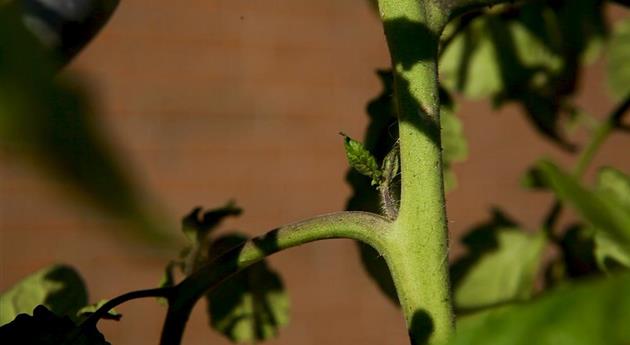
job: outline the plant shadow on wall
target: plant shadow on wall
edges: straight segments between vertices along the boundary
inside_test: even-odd
[[[627,12],[628,1],[563,0],[509,2],[490,0],[431,1],[383,0],[379,3],[394,69],[378,71],[384,91],[368,104],[369,123],[363,143],[344,135],[344,146],[351,169],[346,178],[354,191],[344,212],[320,216],[278,228],[251,240],[239,233],[214,235],[224,219],[242,214],[233,202],[212,210],[196,208],[182,219],[182,232],[188,243],[179,256],[167,264],[160,286],[89,304],[86,288],[78,273],[67,265],[53,265],[34,273],[0,295],[0,339],[2,343],[39,344],[107,344],[95,326],[101,319],[121,319],[113,307],[137,298],[156,298],[167,307],[161,344],[179,344],[192,308],[200,298],[206,300],[210,326],[234,342],[260,342],[275,337],[289,321],[289,301],[278,273],[264,259],[274,253],[320,239],[347,238],[356,240],[366,271],[393,303],[400,303],[412,344],[530,344],[533,339],[522,334],[536,334],[536,343],[544,344],[563,339],[573,345],[626,344],[630,342],[630,275],[630,176],[614,167],[600,167],[593,186],[581,181],[598,150],[612,133],[629,133],[630,98],[630,21],[628,17],[610,26],[603,14],[608,5]],[[73,187],[71,193],[112,215],[132,222],[132,234],[157,247],[173,236],[162,229],[135,186],[120,167],[117,158],[98,129],[84,96],[56,73],[94,36],[116,7],[116,1],[85,0],[76,8],[65,0],[48,0],[45,12],[36,0],[0,0],[0,142],[5,151]],[[556,197],[537,229],[527,229],[498,208],[493,210],[490,219],[473,228],[462,240],[468,252],[445,271],[447,248],[433,242],[445,238],[443,190],[457,187],[452,165],[466,158],[468,151],[457,106],[451,94],[490,99],[496,107],[516,102],[542,137],[578,157],[570,173],[546,158],[535,162],[523,178],[523,186],[535,192],[551,193]],[[574,101],[584,67],[605,52],[608,60],[608,79],[616,105],[607,116],[591,116]],[[433,202],[439,212],[421,221],[402,212],[419,209]],[[440,185],[428,183],[425,200],[404,193],[427,181],[418,180],[419,174]],[[565,227],[558,220],[564,208],[573,208],[579,219]],[[571,137],[577,127],[590,132],[590,138],[582,148]],[[550,246],[557,254],[547,260],[542,259]],[[457,333],[452,329],[455,310]],[[440,85],[435,65],[440,64]],[[419,161],[425,170],[415,170]],[[439,251],[425,251],[434,245]]]

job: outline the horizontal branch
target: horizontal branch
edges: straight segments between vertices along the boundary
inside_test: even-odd
[[[375,214],[363,212],[341,212],[321,216],[275,229],[261,236],[253,238],[238,246],[229,250],[204,266],[175,286],[175,294],[169,301],[169,308],[165,322],[161,341],[162,345],[174,345],[179,344],[186,323],[191,310],[195,303],[208,291],[222,283],[226,279],[270,255],[283,250],[310,242],[327,239],[343,238],[356,240],[366,243],[381,253],[385,247],[385,239],[383,235],[389,230],[391,222],[385,218]]]

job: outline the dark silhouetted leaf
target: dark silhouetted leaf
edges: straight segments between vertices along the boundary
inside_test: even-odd
[[[194,209],[182,220],[182,230],[190,241],[194,243],[195,242],[201,241],[207,237],[210,232],[220,225],[221,222],[228,217],[233,216],[238,216],[242,213],[242,209],[236,206],[234,202],[230,201],[225,206],[210,210],[204,213],[202,217],[200,213],[203,208],[199,207]]]
[[[0,327],[0,343],[5,344],[36,345],[109,345],[101,333],[93,326],[81,328],[75,325],[73,321],[67,316],[60,317],[47,309],[46,307],[39,305],[33,311],[33,316],[25,314],[20,314],[10,323]]]
[[[251,343],[276,337],[279,329],[287,324],[289,319],[289,302],[279,275],[269,268],[267,262],[263,260],[229,278],[206,294],[208,307],[207,311],[211,326],[216,330],[233,341]],[[182,229],[192,244],[181,253],[179,260],[170,262],[160,285],[162,287],[175,285],[174,268],[179,267],[185,275],[190,275],[203,265],[211,262],[227,251],[244,243],[248,237],[237,233],[230,233],[217,238],[213,236],[215,230],[226,217],[241,215],[242,210],[231,201],[225,206],[202,213],[202,208],[196,208],[182,219]]]
[[[279,275],[269,268],[266,262],[262,261],[240,272],[207,294],[209,316],[212,327],[235,342],[244,343],[250,343],[266,340],[277,336],[279,329],[289,323],[289,300]],[[217,239],[213,244],[212,252],[220,253],[222,249],[229,248],[244,242],[247,238],[237,234],[232,234]]]
[[[456,336],[448,345],[503,345],[507,344],[514,345],[536,344],[541,345],[626,345],[630,340],[630,293],[630,276],[626,274],[594,281],[563,285],[541,297],[529,302],[495,309],[458,319]]]
[[[608,79],[608,83],[615,97],[621,99],[630,95],[630,64],[627,62],[630,61],[630,17],[618,23],[615,27],[611,35],[607,69]]]
[[[30,313],[37,305],[44,305],[58,315],[64,315],[75,317],[79,309],[83,307],[88,303],[87,296],[87,290],[81,277],[72,267],[61,265],[55,265],[40,270],[23,279],[0,296],[0,325],[8,323],[21,313]]]
[[[465,310],[478,309],[529,298],[533,291],[534,283],[538,268],[546,242],[544,233],[529,234],[519,229],[509,220],[499,212],[495,211],[494,218],[489,222],[480,226],[466,235],[463,239],[468,248],[468,253],[456,262],[452,267],[455,305],[458,309]]]
[[[199,207],[194,209],[186,216],[182,220],[182,230],[190,242],[190,246],[184,249],[180,256],[181,261],[178,262],[182,268],[184,273],[188,275],[197,270],[197,268],[208,260],[208,250],[212,244],[211,233],[227,218],[233,216],[237,216],[242,213],[242,209],[238,208],[233,202],[229,202],[224,206],[205,212],[201,217],[200,213],[202,209]],[[170,266],[175,263],[169,263]]]

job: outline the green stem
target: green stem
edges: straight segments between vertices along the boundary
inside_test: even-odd
[[[321,216],[273,230],[264,235],[252,239],[226,252],[211,262],[200,268],[177,285],[175,295],[169,302],[169,308],[163,329],[161,345],[176,345],[180,343],[186,322],[195,303],[206,293],[227,279],[240,271],[274,253],[310,242],[327,239],[342,238],[353,239],[366,243],[381,253],[385,251],[385,238],[391,227],[391,222],[381,216],[364,212],[340,212]]]
[[[441,344],[447,342],[454,330],[448,271],[448,245],[442,170],[437,64],[439,37],[449,15],[440,1],[397,0],[379,0],[379,8],[393,64],[395,100],[399,122],[401,170],[401,200],[399,214],[388,240],[387,250],[384,254],[394,280],[411,339],[412,344]]]
[[[630,94],[619,103],[602,123],[595,127],[593,134],[586,146],[578,158],[573,174],[578,180],[582,178],[600,147],[614,130],[621,128],[623,117],[627,115],[630,108]],[[562,203],[556,199],[545,218],[543,228],[549,238],[557,241],[554,231],[555,227],[563,208]]]
[[[600,124],[595,130],[593,135],[585,148],[581,154],[574,170],[574,176],[579,179],[583,176],[598,150],[611,133],[621,125],[622,118],[627,114],[630,107],[630,95],[622,100],[614,109],[605,121]]]
[[[596,153],[603,143],[614,129],[614,125],[609,121],[605,121],[596,128],[592,136],[587,145],[579,157],[573,173],[576,178],[580,179],[585,173]]]

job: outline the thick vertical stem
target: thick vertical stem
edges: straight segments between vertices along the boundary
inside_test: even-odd
[[[395,82],[395,99],[399,120],[402,184],[400,211],[391,235],[389,249],[385,255],[395,283],[413,344],[441,344],[446,342],[453,332],[453,319],[448,271],[448,245],[441,157],[437,61],[439,36],[449,15],[439,1],[397,0],[379,0],[379,7],[392,59]]]

